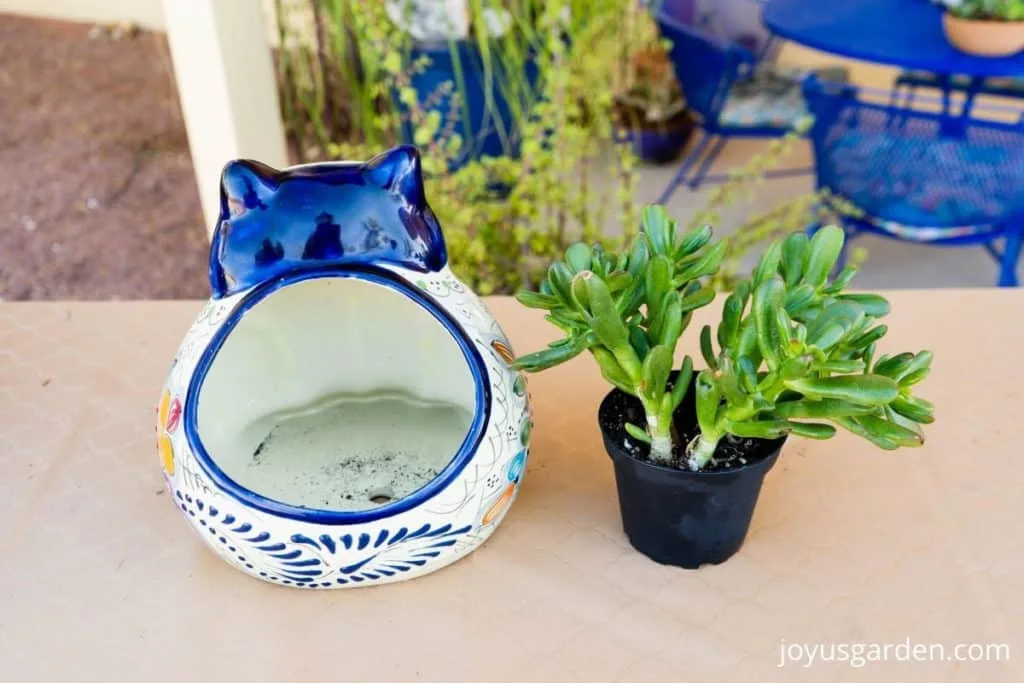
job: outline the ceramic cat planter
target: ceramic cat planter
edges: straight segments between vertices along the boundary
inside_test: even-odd
[[[278,584],[314,588],[339,588],[392,582],[432,572],[471,552],[495,530],[516,497],[525,469],[531,423],[524,379],[507,367],[513,356],[504,334],[479,299],[449,272],[441,228],[424,198],[418,154],[404,146],[367,162],[307,165],[280,171],[249,161],[231,162],[223,173],[220,222],[212,241],[210,273],[213,295],[188,332],[174,360],[158,408],[158,451],[173,500],[206,543],[226,561],[250,575]]]

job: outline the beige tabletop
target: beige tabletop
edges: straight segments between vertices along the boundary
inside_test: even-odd
[[[154,405],[172,354],[199,307],[199,303],[0,303],[0,681],[389,681],[738,681],[1024,681],[1024,367],[1024,294],[1005,290],[893,292],[888,350],[934,349],[934,371],[920,391],[939,406],[924,449],[886,454],[847,434],[826,442],[791,440],[765,485],[745,547],[726,564],[690,572],[657,565],[631,549],[621,531],[611,469],[596,426],[595,408],[607,389],[587,356],[529,379],[537,424],[522,492],[494,537],[470,556],[432,575],[401,584],[328,592],[306,592],[263,584],[230,568],[199,542],[166,495],[154,446]],[[503,298],[488,301],[518,352],[537,349],[554,335],[539,315]],[[844,661],[808,663],[807,657],[822,651]],[[684,350],[695,352],[696,325]]]

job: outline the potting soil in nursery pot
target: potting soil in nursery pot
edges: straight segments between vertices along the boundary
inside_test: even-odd
[[[649,446],[633,439],[625,430],[625,423],[643,424],[646,416],[639,400],[615,388],[602,400],[598,416],[605,447],[613,462],[624,531],[635,548],[659,563],[694,569],[704,564],[719,564],[738,552],[746,537],[765,476],[774,465],[785,440],[739,439],[726,438],[720,442],[713,461],[698,473],[688,470],[683,452],[679,451],[670,466],[657,465],[648,458]],[[679,444],[687,444],[699,431],[695,417],[694,389],[692,385],[673,416]]]
[[[158,410],[158,450],[175,503],[204,540],[230,564],[264,580],[285,585],[330,588],[389,582],[431,572],[470,552],[491,534],[514,500],[525,469],[530,428],[524,380],[507,366],[513,355],[504,334],[479,299],[449,272],[441,230],[423,195],[418,153],[406,146],[367,162],[319,164],[278,171],[254,162],[231,162],[223,175],[221,219],[211,246],[211,299],[188,332],[172,364]]]

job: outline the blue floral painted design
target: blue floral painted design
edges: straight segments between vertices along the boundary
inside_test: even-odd
[[[524,449],[517,453],[517,454],[510,462],[508,470],[508,479],[510,482],[517,483],[521,477],[525,466],[527,451]]]
[[[271,582],[306,588],[332,588],[342,585],[378,581],[396,576],[423,566],[471,532],[471,524],[456,528],[449,524],[435,527],[429,524],[413,529],[402,527],[394,530],[382,529],[374,534],[364,533],[324,534],[314,537],[296,533],[282,540],[196,497],[177,491],[176,495],[180,510],[197,520],[200,533],[204,530],[210,534],[208,541],[224,555],[231,557],[251,573]],[[337,569],[330,569],[326,557],[345,551],[362,553],[358,560]]]

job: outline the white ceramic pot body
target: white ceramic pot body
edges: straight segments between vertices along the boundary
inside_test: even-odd
[[[484,542],[504,518],[516,496],[526,468],[531,427],[525,378],[508,367],[513,355],[506,337],[481,300],[448,269],[441,232],[423,197],[418,157],[412,148],[400,148],[364,164],[328,164],[278,171],[250,162],[234,162],[225,170],[221,221],[211,247],[211,281],[214,294],[187,333],[175,357],[158,406],[158,452],[173,501],[206,544],[231,565],[255,577],[280,585],[328,589],[389,583],[429,573],[458,560]],[[277,496],[281,480],[248,480],[249,458],[258,459],[270,415],[308,405],[320,396],[360,394],[388,390],[465,411],[467,425],[448,451],[426,454],[436,460],[436,474],[398,495],[386,483],[383,497],[322,506],[299,493]],[[322,488],[340,476],[317,459],[316,444],[388,442],[395,428],[338,427],[337,422],[323,428],[339,431],[308,436],[309,480]],[[287,466],[301,474],[304,460],[297,458]],[[390,424],[403,425],[400,413]],[[436,439],[452,437],[441,429]]]

